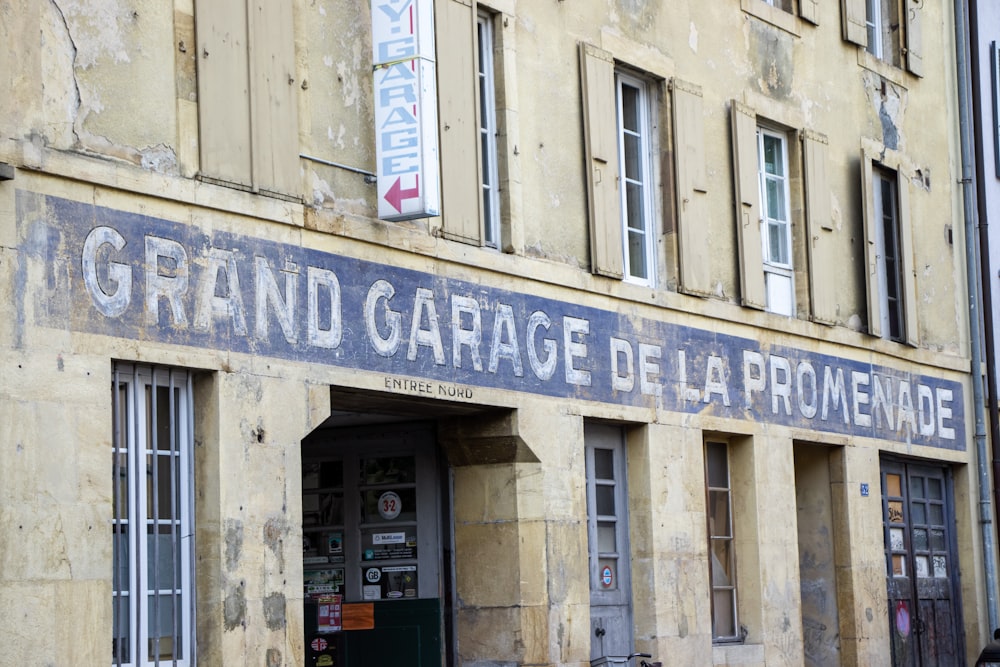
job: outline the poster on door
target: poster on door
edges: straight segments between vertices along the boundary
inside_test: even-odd
[[[364,583],[363,588],[363,599],[370,600],[413,598],[417,597],[417,565],[405,565],[403,566],[369,567],[364,569],[363,574]]]

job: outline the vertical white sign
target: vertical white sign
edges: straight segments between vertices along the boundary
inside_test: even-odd
[[[439,215],[440,205],[437,124],[436,74],[434,57],[433,0],[371,0],[372,16],[378,207],[378,218],[386,220],[403,220]]]

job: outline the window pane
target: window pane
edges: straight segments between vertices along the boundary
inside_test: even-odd
[[[614,553],[618,551],[616,539],[616,522],[598,522],[598,551],[602,553]]]
[[[645,278],[649,275],[646,260],[645,242],[646,238],[644,234],[638,232],[630,231],[628,240],[629,248],[629,272],[631,276],[639,278]]]
[[[782,196],[783,194],[781,182],[771,178],[767,178],[765,182],[766,196],[766,217],[773,220],[784,220],[784,214]]]
[[[178,589],[181,585],[181,574],[179,565],[181,544],[180,535],[175,538],[169,533],[169,526],[159,526],[159,536],[147,535],[147,588],[154,590],[161,590]]]
[[[645,229],[643,217],[642,194],[642,186],[638,184],[630,182],[626,182],[627,212],[627,225],[630,230],[639,230],[641,231]]]
[[[733,546],[732,540],[727,539],[711,540],[711,575],[713,587],[730,586],[734,585],[733,570],[733,554],[732,550]]]
[[[148,622],[149,644],[149,658],[170,659],[174,657],[176,627],[180,627],[182,610],[180,597],[173,595],[151,595],[149,599],[149,615]],[[177,658],[182,658],[180,641],[176,643]]]
[[[131,636],[130,598],[125,596],[115,598],[113,606],[113,642],[112,657],[115,662],[127,663],[131,660],[130,656]]]
[[[713,636],[718,637],[736,637],[735,617],[734,592],[729,590],[713,591]]]
[[[715,537],[726,537],[730,536],[729,504],[729,493],[726,491],[709,491],[709,524],[710,536]]]
[[[890,538],[890,549],[893,551],[900,551],[904,550],[904,540],[903,529],[899,528],[893,528],[889,530]]]
[[[892,496],[897,497],[901,496],[901,476],[897,474],[886,474],[886,487],[885,494],[888,496]]]
[[[890,523],[903,523],[903,505],[902,501],[888,501],[888,507],[889,519]]]
[[[608,485],[598,485],[595,487],[596,509],[598,515],[611,516],[615,515],[615,487]]]
[[[728,482],[727,446],[725,443],[709,442],[706,446],[707,472],[709,486],[716,488],[728,488]]]
[[[920,477],[910,477],[910,494],[912,498],[921,499],[925,497],[924,488],[924,479]]]
[[[764,158],[765,172],[772,175],[785,176],[785,170],[783,162],[782,147],[782,142],[779,138],[769,135],[765,135],[763,139],[764,147]]]
[[[623,135],[623,142],[625,173],[625,178],[640,182],[643,180],[641,170],[641,138],[637,135],[627,133]]]
[[[912,532],[912,537],[913,539],[912,546],[915,551],[927,551],[929,546],[927,530],[922,528],[915,528]]]
[[[361,462],[362,479],[361,484],[366,485],[393,484],[402,483],[415,483],[415,457],[409,456],[407,457],[385,457],[368,459]]]
[[[614,471],[614,451],[610,449],[602,449],[594,448],[593,454],[595,469],[594,478],[604,480],[612,480],[615,478]]]
[[[112,582],[116,592],[128,592],[130,587],[129,572],[131,554],[130,553],[130,535],[128,525],[119,524],[115,527],[113,560],[115,564],[114,572],[117,579]]]
[[[930,515],[930,525],[944,525],[944,513],[943,506],[939,505],[930,505],[929,509]]]
[[[923,503],[911,503],[911,522],[914,524],[926,524],[926,510]]]
[[[935,551],[942,551],[946,549],[945,544],[945,535],[943,529],[934,529],[930,531],[931,549]]]
[[[174,519],[179,511],[179,498],[176,487],[179,481],[178,471],[179,463],[179,457],[167,455],[146,456],[148,481],[147,492],[147,518]],[[175,474],[171,476],[171,459],[174,466]],[[152,480],[154,474],[156,478],[155,485]],[[154,493],[156,501],[154,504]]]
[[[935,555],[932,560],[933,562],[933,576],[936,578],[945,578],[948,576],[947,567],[947,560],[945,556],[941,555]]]
[[[906,576],[906,570],[904,556],[900,555],[892,555],[892,570],[893,576],[901,577]]]
[[[915,575],[920,578],[928,578],[930,575],[928,557],[923,555],[915,557],[914,561]]]
[[[775,264],[790,264],[787,240],[787,226],[783,224],[772,223],[768,223],[769,260]]]
[[[639,132],[639,89],[624,82],[621,86],[622,106],[622,127],[626,130],[635,133]]]
[[[941,480],[937,479],[928,479],[928,497],[933,500],[943,500],[943,489]]]
[[[361,494],[361,523],[378,523],[416,521],[416,488],[378,489],[365,490]]]

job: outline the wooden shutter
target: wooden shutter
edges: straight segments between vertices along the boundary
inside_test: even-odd
[[[863,150],[861,159],[862,203],[865,249],[865,277],[867,297],[868,325],[868,331],[872,336],[881,337],[881,305],[877,267],[878,248],[876,230],[877,223],[874,206],[873,191],[873,173],[871,156]]]
[[[901,0],[904,4],[905,35],[906,49],[906,64],[908,71],[918,76],[923,76],[924,72],[923,62],[922,31],[922,8],[924,0]]]
[[[799,5],[799,13],[801,18],[815,25],[819,25],[819,0],[800,0]]]
[[[848,41],[861,46],[867,46],[867,17],[865,0],[841,0],[843,38]]]
[[[442,231],[445,238],[475,245],[482,245],[483,232],[481,211],[482,187],[478,106],[477,47],[477,19],[475,3],[470,0],[438,0],[434,8],[437,60],[438,101],[442,200]]]
[[[811,314],[813,321],[829,324],[836,323],[836,287],[838,280],[835,265],[831,256],[832,233],[833,229],[827,169],[828,144],[826,136],[814,132],[802,131],[804,193],[806,212],[807,252],[810,270],[809,279]]]
[[[587,171],[588,214],[590,227],[592,269],[594,273],[620,279],[624,276],[623,232],[621,219],[619,195],[619,169],[614,76],[614,64],[610,53],[581,42],[580,49],[580,60],[585,148],[585,160]]]
[[[737,234],[739,249],[742,302],[744,306],[762,309],[766,308],[766,293],[763,269],[759,167],[756,116],[754,111],[733,99],[731,107],[733,146],[733,159]]]
[[[909,198],[909,186],[905,178],[897,171],[898,215],[897,221],[900,245],[903,300],[905,335],[907,344],[915,347],[919,346],[919,334],[917,313],[916,280]]]
[[[196,35],[198,44],[197,63],[200,158],[202,175],[246,186],[252,186],[250,108],[249,54],[246,0],[198,0],[195,4]]]
[[[680,278],[680,289],[687,293],[705,296],[711,296],[710,231],[707,190],[707,173],[704,142],[704,123],[702,91],[700,87],[674,78],[671,84],[675,155],[675,174],[677,193],[677,220]]]
[[[250,59],[253,181],[257,190],[296,194],[302,191],[298,155],[299,144],[293,21],[291,2],[287,0],[252,0],[249,4]]]

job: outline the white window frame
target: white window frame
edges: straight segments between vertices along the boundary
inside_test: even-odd
[[[867,43],[867,50],[877,58],[882,59],[884,54],[882,32],[883,21],[881,0],[866,0],[866,21]]]
[[[653,285],[655,278],[654,250],[655,238],[653,231],[654,211],[652,158],[652,138],[654,130],[649,81],[620,70],[616,70],[615,77],[619,170],[621,180],[620,197],[624,275],[626,281],[646,285]],[[636,90],[635,130],[626,127],[623,89],[627,87]],[[629,205],[629,186],[640,189],[637,205]],[[630,176],[627,166],[633,159],[638,172]],[[630,148],[629,137],[636,139],[634,147]],[[632,253],[633,243],[638,244],[638,252]],[[637,150],[638,155],[630,156],[631,150]],[[644,265],[645,271],[638,265],[640,260]],[[640,224],[635,225],[636,215]]]
[[[791,216],[790,181],[788,151],[788,136],[784,133],[758,126],[757,132],[758,154],[758,175],[760,191],[762,255],[768,311],[790,317],[795,315],[795,297]],[[768,139],[779,140],[782,173],[769,173],[765,161],[765,143]],[[776,184],[776,194],[781,200],[775,203],[783,218],[771,217],[772,206],[771,195],[775,193],[775,189],[769,188],[769,184]],[[772,241],[776,241],[785,250],[785,257],[779,257],[772,251],[773,245]]]
[[[724,643],[742,641],[738,604],[738,580],[736,562],[736,546],[733,511],[733,496],[731,467],[732,461],[729,443],[719,440],[706,440],[704,447],[705,459],[706,515],[708,538],[708,551],[712,615],[712,637],[714,642]],[[725,448],[725,485],[712,485],[710,477],[710,450],[712,446]],[[719,595],[727,595],[731,612],[727,622],[733,629],[733,634],[720,634],[717,630],[717,616],[720,612],[716,600]],[[713,494],[725,494],[727,526],[713,526],[711,520],[713,513],[712,502]],[[717,563],[715,545],[719,542],[729,542],[728,551],[730,560],[728,564]],[[727,566],[731,571],[730,581],[722,584],[716,579],[723,565]]]
[[[876,258],[876,269],[881,316],[881,332],[883,338],[899,342],[907,342],[905,310],[910,304],[905,303],[905,294],[902,251],[900,232],[899,182],[897,173],[886,169],[874,168],[872,188],[875,214]],[[884,188],[888,184],[890,201],[885,201]]]
[[[477,13],[477,31],[478,69],[477,76],[479,107],[479,128],[480,132],[484,235],[483,246],[500,249],[500,214],[499,173],[497,147],[496,87],[494,64],[494,33],[493,16],[484,10]]]
[[[174,667],[194,667],[196,661],[195,627],[193,458],[193,406],[191,374],[183,370],[119,363],[113,369],[113,493],[114,515],[112,529],[114,570],[112,583],[113,643],[112,664],[118,667],[140,667],[169,664]],[[163,629],[162,606],[150,604],[150,595],[173,602],[168,626],[170,643],[163,647],[155,637],[150,644],[150,626],[156,623]],[[164,586],[157,580],[162,573],[162,537],[167,537],[173,554],[166,575],[176,571],[174,585]],[[165,426],[157,422],[163,388],[167,395],[167,446],[159,440]],[[176,474],[166,474],[171,486],[169,491],[158,488],[160,467],[174,460]],[[165,492],[172,507],[171,516],[161,518],[160,500]],[[123,619],[118,612],[124,604],[129,616]],[[153,581],[149,581],[150,562],[161,564],[151,570]],[[167,529],[167,533],[150,532],[157,527]],[[160,534],[160,540],[148,540],[151,534]],[[171,655],[179,642],[180,656]],[[144,524],[142,532],[131,527]],[[116,537],[123,534],[128,537],[123,541]]]

